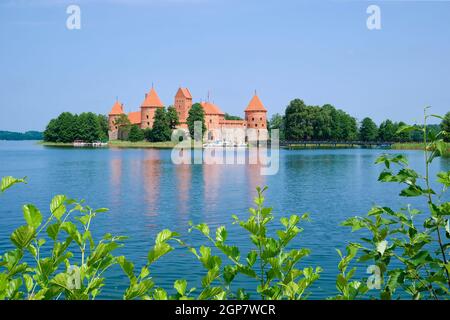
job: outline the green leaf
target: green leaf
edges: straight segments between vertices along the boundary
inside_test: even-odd
[[[429,252],[427,251],[420,251],[410,259],[410,261],[414,266],[418,266],[423,264],[426,262],[432,261],[432,257],[431,257]]]
[[[31,292],[31,291],[33,288],[33,280],[31,276],[27,274],[25,274],[23,275],[24,281],[24,283],[26,287],[27,291],[27,292]]]
[[[23,179],[18,179],[11,176],[7,176],[2,178],[0,186],[0,191],[3,192],[7,190],[7,189],[11,187],[15,184],[20,183],[26,183],[26,177],[22,178]]]
[[[172,251],[174,249],[169,244],[162,242],[163,243],[158,243],[149,251],[148,256],[148,260],[150,264],[154,263],[155,262],[163,256],[168,253]]]
[[[62,288],[69,291],[71,290],[71,287],[69,285],[69,275],[66,273],[58,273],[50,282],[51,284]]]
[[[174,237],[179,236],[179,234],[175,232],[173,232],[167,229],[166,229],[157,234],[155,241],[156,244],[165,242],[173,238]]]
[[[51,239],[56,240],[60,227],[61,224],[58,222],[59,223],[52,224],[47,227],[47,233],[48,235]]]
[[[117,262],[118,262],[122,269],[128,277],[129,279],[133,279],[135,278],[134,271],[134,264],[126,259],[124,256],[121,256],[117,258]]]
[[[253,250],[249,252],[247,256],[247,262],[249,266],[253,266],[255,264],[257,257],[257,252],[254,250]]]
[[[403,133],[409,132],[416,131],[418,130],[416,126],[406,125],[402,125],[397,131],[396,133],[398,134]]]
[[[450,187],[450,171],[446,171],[448,172],[440,172],[437,174],[438,178],[437,181],[443,184],[447,187]]]
[[[33,205],[29,204],[25,205],[24,205],[22,209],[23,209],[24,217],[28,225],[34,228],[38,228],[41,224],[43,219],[42,215],[38,209]]]
[[[147,277],[150,273],[149,269],[145,266],[143,266],[140,273],[140,278],[143,279]]]
[[[411,185],[407,188],[402,190],[400,194],[400,196],[409,197],[415,197],[420,196],[423,194],[423,190],[418,186],[415,186]]]
[[[18,248],[22,249],[27,247],[33,239],[35,236],[35,229],[32,227],[28,225],[24,226],[22,226],[17,229],[13,232],[11,236],[11,240]]]
[[[225,242],[227,238],[227,231],[225,227],[223,226],[221,226],[217,228],[216,233],[216,241],[221,242]]]
[[[182,296],[184,297],[187,286],[187,281],[184,279],[180,280],[176,280],[174,284],[174,287],[178,293]]]
[[[83,244],[82,243],[82,237],[78,230],[77,229],[76,225],[72,222],[70,221],[66,221],[61,224],[61,230],[62,230],[66,231],[69,236],[79,245]]]
[[[64,203],[66,200],[66,196],[62,195],[56,195],[52,200],[50,206],[50,211],[59,221],[66,211],[66,209]]]

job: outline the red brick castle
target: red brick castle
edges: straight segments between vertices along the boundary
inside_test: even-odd
[[[218,130],[239,128],[244,129],[249,128],[256,129],[256,132],[266,135],[267,129],[267,111],[263,104],[255,92],[255,93],[244,112],[245,114],[245,120],[226,120],[224,112],[216,105],[208,101],[200,103],[204,110],[205,114],[205,122],[207,129],[205,136],[206,140],[214,140],[218,138],[215,134]],[[164,107],[164,105],[160,99],[155,89],[153,87],[146,96],[140,107],[140,111],[133,112],[129,112],[127,116],[132,124],[139,125],[141,129],[152,128],[156,109]],[[193,104],[192,96],[188,88],[179,88],[174,99],[174,106],[178,114],[180,124],[179,129],[187,130],[187,120],[189,111]],[[119,129],[115,123],[117,118],[124,113],[123,105],[117,100],[109,114],[109,134],[110,140],[114,140],[118,138],[118,131]]]

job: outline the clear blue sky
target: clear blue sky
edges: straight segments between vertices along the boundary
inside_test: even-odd
[[[212,98],[224,111],[241,116],[255,89],[271,114],[284,111],[285,106],[294,98],[301,98],[308,104],[319,105],[330,103],[358,118],[370,116],[378,123],[387,118],[409,122],[420,121],[423,106],[432,104],[434,113],[442,114],[450,110],[450,1],[348,1],[182,0],[0,0],[0,130],[43,130],[49,119],[64,111],[108,113],[117,95],[125,105],[126,111],[137,110],[152,82],[166,106],[172,104],[174,95],[179,85],[189,87],[196,101],[204,99],[209,89]],[[66,6],[72,2],[81,6],[82,30],[66,30]],[[381,7],[382,30],[370,31],[366,28],[367,6],[375,3]]]

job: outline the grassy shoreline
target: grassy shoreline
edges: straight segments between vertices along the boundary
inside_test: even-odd
[[[410,142],[406,143],[396,143],[391,146],[391,149],[394,150],[424,150],[425,148],[425,144],[423,143],[419,143]],[[446,143],[446,153],[443,154],[443,156],[448,157],[450,156],[450,143]]]
[[[108,142],[108,147],[113,148],[143,148],[166,149],[171,149],[175,147],[176,143],[170,141],[164,142],[152,142],[144,141],[134,142],[126,141],[114,140]],[[396,143],[391,146],[391,150],[424,150],[424,143],[417,143],[409,142],[407,143]],[[293,146],[292,150],[293,149],[311,149],[348,148],[348,146],[331,144],[326,146],[325,144],[319,147],[317,146]],[[37,144],[48,147],[73,147],[73,143],[61,143],[38,141]],[[444,156],[450,156],[450,143],[447,143],[447,152]]]
[[[167,149],[171,149],[175,147],[176,143],[170,141],[164,142],[152,142],[144,141],[134,142],[126,141],[114,140],[108,142],[108,146],[110,147],[117,148],[148,148]]]

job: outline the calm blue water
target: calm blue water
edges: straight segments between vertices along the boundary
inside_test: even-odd
[[[21,206],[26,203],[32,203],[38,206],[43,213],[48,211],[49,202],[55,194],[64,194],[77,199],[84,199],[91,207],[110,207],[110,212],[98,217],[94,223],[94,236],[99,237],[108,232],[117,235],[130,236],[121,252],[136,263],[137,269],[145,263],[148,250],[153,243],[155,235],[164,228],[169,228],[182,234],[185,241],[196,246],[204,243],[203,238],[196,233],[187,233],[189,220],[195,223],[205,222],[213,226],[228,225],[230,241],[245,249],[241,256],[245,256],[250,244],[246,234],[237,227],[231,225],[231,215],[246,216],[255,196],[255,187],[267,185],[269,189],[266,196],[268,206],[273,206],[276,218],[292,214],[311,213],[312,221],[304,225],[305,231],[294,241],[294,246],[311,248],[313,254],[305,260],[302,266],[322,266],[324,271],[311,297],[322,298],[336,293],[335,284],[338,258],[335,248],[344,249],[347,243],[358,238],[359,234],[351,234],[348,228],[340,227],[340,222],[353,215],[365,215],[373,204],[387,205],[397,209],[408,203],[416,204],[419,209],[424,207],[423,203],[417,204],[417,199],[408,199],[395,196],[400,189],[398,185],[377,183],[377,178],[381,168],[372,164],[377,156],[386,151],[365,149],[333,150],[280,150],[280,172],[273,176],[261,176],[258,165],[177,165],[172,164],[169,150],[131,149],[82,149],[41,147],[34,142],[0,142],[0,176],[28,176],[28,184],[16,186],[0,196],[0,252],[12,248],[8,235],[23,222]],[[173,252],[158,263],[151,271],[157,284],[172,289],[173,281],[179,278],[189,278],[189,286],[198,286],[204,271],[193,255],[181,249]],[[106,298],[121,298],[123,290],[127,285],[127,280],[118,267],[110,271],[107,285],[102,295]],[[423,153],[416,151],[401,151],[409,157],[411,165],[416,168],[423,168]],[[450,160],[436,159],[431,171],[450,170]],[[254,286],[247,278],[239,278],[234,288]]]

